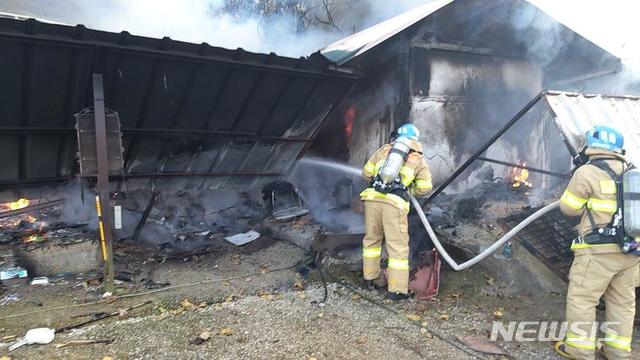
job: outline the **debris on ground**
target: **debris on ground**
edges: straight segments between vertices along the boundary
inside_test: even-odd
[[[56,349],[65,348],[63,347],[79,345],[102,344],[110,344],[115,340],[111,339],[85,339],[83,340],[74,340],[63,343],[56,344]]]
[[[405,316],[409,321],[413,321],[416,322],[421,320],[421,315],[415,314],[405,314]]]
[[[48,278],[44,276],[40,277],[34,277],[31,282],[31,285],[47,285],[50,283]]]
[[[0,248],[0,282],[6,286],[10,286],[18,284],[22,284],[28,281],[28,271],[21,265],[21,261],[13,250],[6,247]]]
[[[1,298],[0,299],[0,306],[6,305],[13,302],[18,301],[19,299],[18,295],[14,294],[8,294]]]
[[[249,243],[259,238],[260,238],[261,234],[253,230],[250,231],[246,233],[244,233],[233,235],[234,236],[225,237],[225,240],[237,246],[241,246]]]
[[[218,332],[218,335],[223,336],[230,336],[234,334],[236,332],[232,328],[226,327],[222,329]]]
[[[122,308],[110,313],[102,313],[96,316],[92,316],[92,318],[82,322],[57,329],[55,332],[60,334],[69,330],[76,329],[88,325],[101,320],[118,316],[123,319],[129,312],[133,310],[144,306],[152,303],[151,299],[144,302],[124,309]]]
[[[9,347],[9,351],[12,351],[22,346],[34,344],[47,344],[53,341],[55,334],[55,329],[49,328],[34,328],[36,329],[31,329],[25,334],[24,338],[15,343]]]
[[[181,307],[185,309],[183,310],[190,311],[199,308],[188,299],[186,298],[180,302]]]
[[[502,308],[498,308],[491,314],[497,319],[499,319],[503,317],[504,315],[504,308],[500,307]]]
[[[143,284],[144,287],[150,290],[153,290],[163,288],[171,285],[170,283],[166,282],[162,283],[158,283],[150,279],[147,279]]]
[[[310,211],[306,209],[299,207],[294,207],[292,208],[279,210],[273,212],[273,216],[276,221],[286,221],[303,216],[309,213]]]
[[[210,339],[213,335],[210,331],[203,331],[199,336],[194,339],[193,338],[190,342],[190,344],[196,345],[200,345],[204,343]]]
[[[491,342],[488,338],[479,336],[467,336],[457,338],[464,344],[474,350],[480,352],[487,354],[500,355],[509,355],[504,349],[498,346],[495,342]]]

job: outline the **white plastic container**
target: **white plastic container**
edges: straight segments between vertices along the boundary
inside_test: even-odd
[[[37,328],[27,331],[23,339],[18,341],[9,347],[9,351],[12,351],[20,347],[25,345],[36,344],[47,344],[53,341],[55,334],[55,329],[49,328]]]

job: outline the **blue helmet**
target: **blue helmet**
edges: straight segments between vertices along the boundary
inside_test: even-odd
[[[405,124],[400,127],[397,132],[399,137],[405,137],[414,140],[419,140],[420,135],[420,131],[419,130],[415,125],[411,124]]]
[[[624,137],[620,131],[611,127],[604,125],[595,125],[585,135],[586,145],[589,147],[603,149],[615,152],[622,152],[624,144]]]

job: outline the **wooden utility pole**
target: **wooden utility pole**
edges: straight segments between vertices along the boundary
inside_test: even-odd
[[[107,144],[107,135],[105,115],[105,106],[103,84],[103,79],[101,74],[93,74],[94,113],[95,121],[96,148],[97,172],[97,185],[96,206],[99,223],[99,231],[101,252],[104,265],[104,288],[106,292],[114,292],[114,272],[112,248],[112,214],[110,205],[109,186],[109,164]]]

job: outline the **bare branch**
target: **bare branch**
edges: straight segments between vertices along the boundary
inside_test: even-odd
[[[339,33],[343,34],[343,32],[337,24],[334,19],[332,14],[335,10],[337,6],[337,0],[322,0],[322,4],[325,14],[327,18],[326,20],[321,19],[316,15],[316,20],[321,23],[332,27],[336,29]]]

